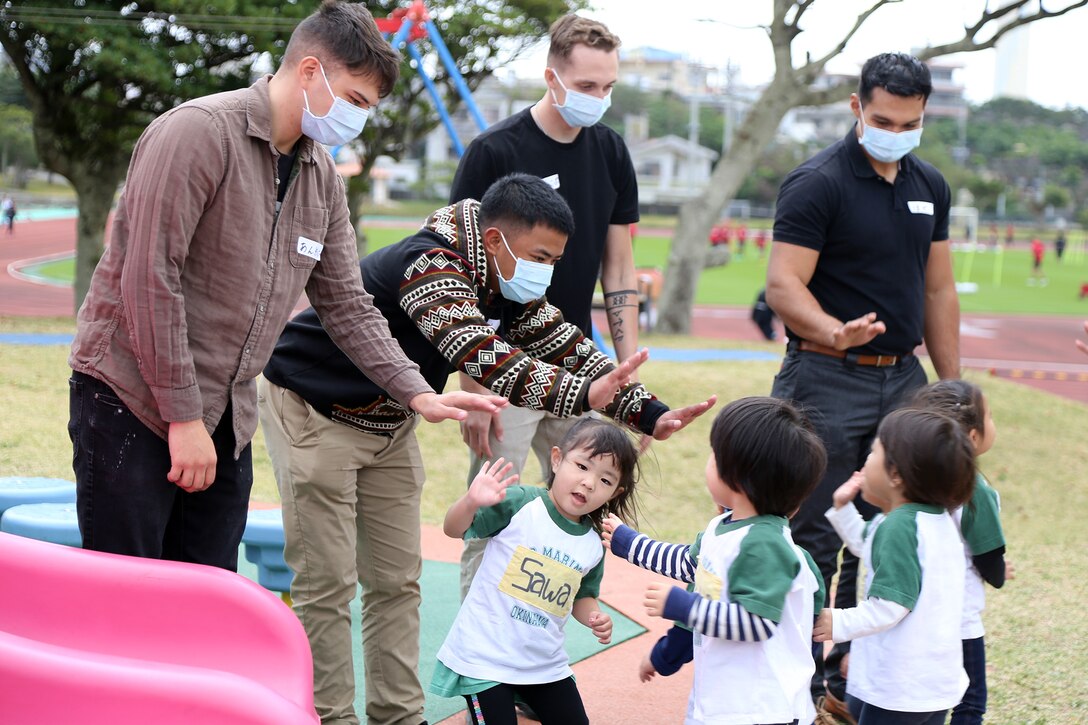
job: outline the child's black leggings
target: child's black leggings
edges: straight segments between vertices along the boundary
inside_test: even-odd
[[[588,719],[573,677],[569,677],[556,682],[536,685],[515,685],[501,684],[476,694],[465,696],[474,725],[516,725],[515,695],[533,710],[543,725],[588,725]]]

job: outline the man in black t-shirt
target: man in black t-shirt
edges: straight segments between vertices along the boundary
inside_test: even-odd
[[[842,543],[823,514],[831,505],[833,491],[862,466],[880,420],[908,393],[927,381],[914,351],[923,341],[940,378],[959,376],[959,307],[953,279],[949,235],[950,189],[938,170],[909,153],[920,141],[925,105],[932,87],[929,70],[917,59],[905,54],[883,54],[868,60],[863,68],[858,91],[849,101],[858,124],[845,137],[789,173],[780,189],[767,277],[767,302],[784,322],[789,340],[786,357],[771,392],[775,397],[797,400],[808,408],[828,451],[828,470],[823,480],[790,523],[796,543],[807,549],[823,573],[828,590]],[[838,704],[845,698],[845,680],[839,673],[840,644],[814,679],[814,695],[823,695],[825,673],[829,703]],[[852,606],[857,562],[846,552],[834,607]],[[821,652],[813,649],[819,665]]]
[[[633,165],[622,137],[599,121],[610,104],[610,94],[618,76],[620,41],[602,23],[570,14],[556,21],[550,29],[551,42],[544,77],[548,88],[539,102],[491,127],[470,144],[456,171],[450,201],[480,197],[496,179],[513,172],[529,173],[544,179],[566,199],[574,214],[575,228],[561,260],[557,264],[546,297],[562,312],[564,319],[591,336],[590,304],[599,277],[612,340],[619,361],[637,351],[638,304],[630,225],[639,220],[637,186]],[[532,447],[544,472],[548,471],[549,451],[574,421],[509,405],[499,416],[477,415],[462,422],[462,434],[471,452],[470,483],[483,460],[503,456],[520,473]],[[467,542],[462,562],[462,594],[467,590],[486,541]],[[464,390],[480,392],[470,377],[460,375]]]

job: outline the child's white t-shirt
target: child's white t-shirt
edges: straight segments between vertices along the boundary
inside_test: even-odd
[[[739,603],[747,612],[778,622],[776,634],[764,641],[735,641],[694,634],[695,670],[686,723],[690,725],[797,722],[811,723],[816,715],[810,695],[810,683],[814,668],[811,651],[814,614],[822,604],[823,594],[818,572],[810,557],[793,542],[787,520],[782,517],[758,516],[731,523],[727,513],[712,520],[700,540],[694,591],[707,598]]]
[[[911,610],[899,623],[883,631],[852,641],[847,693],[867,703],[888,710],[904,712],[929,712],[952,708],[960,702],[969,680],[962,666],[961,621],[963,611],[965,566],[962,541],[952,516],[941,506],[907,503],[870,522],[865,534],[862,558],[866,565],[866,596],[892,602]]]
[[[564,645],[564,627],[576,598],[597,597],[603,570],[603,544],[587,518],[578,524],[561,516],[543,488],[511,486],[501,504],[478,511],[464,538],[489,537],[483,559],[451,629],[437,656],[441,663],[460,676],[509,684],[538,684],[554,682],[572,675]]]

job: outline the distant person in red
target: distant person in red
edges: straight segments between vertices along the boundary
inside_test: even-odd
[[[1042,271],[1042,264],[1044,253],[1044,246],[1042,240],[1037,236],[1032,239],[1031,246],[1031,250],[1033,261],[1032,275],[1027,281],[1028,285],[1033,286],[1037,284],[1040,286],[1046,286],[1048,282]]]
[[[767,241],[768,234],[766,229],[760,229],[755,232],[754,240],[758,253],[759,259],[764,257]]]
[[[737,242],[737,250],[739,258],[744,256],[747,239],[748,230],[745,224],[741,223],[737,228],[736,232]]]
[[[1006,226],[1005,243],[1007,247],[1012,244],[1014,240],[1014,227],[1011,222]]]
[[[728,223],[720,223],[713,227],[710,234],[710,242],[711,246],[728,245],[730,238],[730,231]]]

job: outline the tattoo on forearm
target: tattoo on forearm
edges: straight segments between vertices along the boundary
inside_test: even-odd
[[[624,340],[625,336],[623,315],[626,308],[638,308],[638,290],[629,289],[606,292],[604,296],[606,313],[613,342],[617,344]]]

